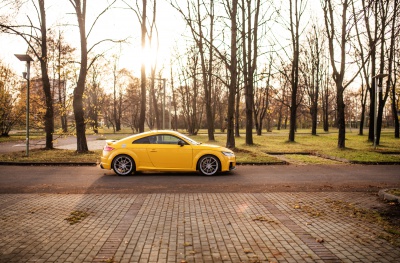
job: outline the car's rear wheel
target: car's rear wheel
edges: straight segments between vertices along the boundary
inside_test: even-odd
[[[214,175],[219,171],[220,167],[219,159],[216,157],[212,155],[207,155],[202,157],[201,157],[199,161],[199,170],[201,174],[211,176],[209,175]]]
[[[135,165],[134,161],[130,156],[126,155],[118,155],[113,159],[112,166],[115,173],[121,176],[126,175],[133,173],[135,169]]]

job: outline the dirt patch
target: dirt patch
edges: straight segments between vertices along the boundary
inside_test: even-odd
[[[351,203],[342,201],[332,200],[326,200],[332,210],[350,217],[365,220],[373,224],[377,224],[383,228],[382,232],[373,233],[378,237],[385,240],[398,247],[400,247],[400,205],[396,202],[388,202],[380,200],[372,206],[361,206]]]

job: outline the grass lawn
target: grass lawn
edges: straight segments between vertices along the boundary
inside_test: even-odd
[[[241,137],[235,138],[236,142],[236,147],[234,150],[237,157],[237,161],[241,163],[281,163],[281,156],[287,159],[307,164],[331,164],[336,162],[330,159],[341,160],[339,161],[347,160],[353,162],[392,163],[396,163],[400,162],[400,139],[395,139],[393,129],[383,130],[381,136],[380,144],[375,150],[372,144],[368,139],[367,135],[359,136],[354,128],[353,132],[346,132],[346,149],[337,149],[337,139],[338,135],[336,130],[327,133],[319,130],[317,136],[311,136],[309,130],[300,130],[296,133],[295,142],[288,142],[288,130],[274,131],[258,136],[254,134],[253,139],[255,145],[245,145],[245,131],[242,131]],[[97,150],[84,154],[79,154],[71,150],[64,150],[56,149],[51,151],[45,150],[30,150],[30,157],[25,157],[24,151],[0,155],[0,161],[5,162],[46,162],[50,163],[59,162],[98,162],[102,150]],[[198,135],[189,137],[200,142],[209,143],[225,146],[226,142],[226,135],[217,132],[215,135],[215,141],[209,142],[206,130],[201,130]],[[109,130],[101,130],[100,132],[105,139],[119,139],[127,136],[131,134],[131,130],[125,130],[118,133],[114,133]],[[0,143],[6,141],[11,141],[23,138],[20,134],[6,138],[1,138]],[[325,158],[317,157],[321,156]]]
[[[26,151],[21,151],[5,154],[0,155],[0,162],[35,163],[96,163],[100,161],[101,150],[97,150],[82,154],[83,153],[77,153],[76,151],[59,149],[48,150],[40,149],[33,149],[29,151],[29,157],[26,157]]]
[[[325,157],[332,157],[340,160],[345,159],[354,162],[400,162],[400,139],[394,139],[394,130],[383,130],[381,137],[380,144],[375,150],[372,143],[368,141],[368,135],[359,136],[356,131],[346,133],[346,149],[338,149],[337,144],[338,132],[332,132],[326,133],[320,130],[317,136],[313,136],[306,130],[300,130],[296,135],[295,142],[288,142],[288,130],[283,131],[274,131],[271,133],[266,133],[261,136],[253,136],[254,145],[250,146],[245,144],[245,137],[236,138],[236,147],[241,151],[247,151],[258,156],[264,153],[277,154],[295,155],[301,159],[307,159],[306,153],[317,155],[321,155]],[[216,135],[216,144],[224,146],[226,142],[226,136],[220,136]],[[193,136],[194,139],[203,142],[207,142],[207,135],[201,135]]]

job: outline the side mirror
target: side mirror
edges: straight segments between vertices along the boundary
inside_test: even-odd
[[[181,140],[179,140],[178,143],[179,146],[183,147],[185,144],[185,142]]]

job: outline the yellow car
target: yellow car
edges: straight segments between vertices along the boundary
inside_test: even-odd
[[[107,140],[102,154],[100,167],[103,169],[114,170],[117,175],[127,175],[139,171],[180,171],[184,172],[193,171],[198,171],[204,175],[214,175],[219,172],[225,172],[235,169],[236,163],[236,158],[233,151],[223,147],[199,143],[180,133],[173,131],[151,131],[130,136],[117,141]]]

